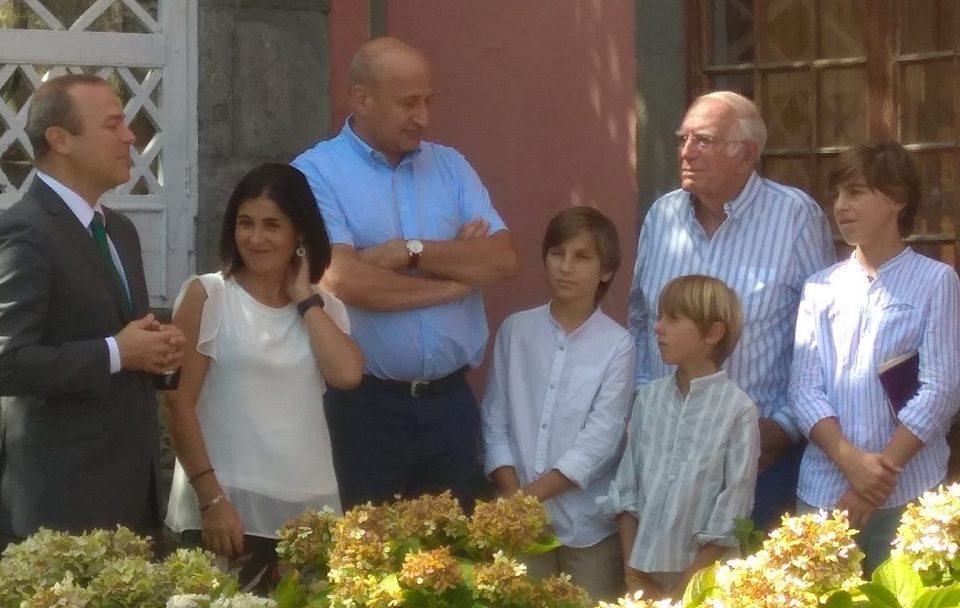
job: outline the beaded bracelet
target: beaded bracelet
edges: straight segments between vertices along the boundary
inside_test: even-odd
[[[199,507],[199,511],[202,513],[205,512],[214,506],[226,500],[225,494],[222,491],[207,503]]]

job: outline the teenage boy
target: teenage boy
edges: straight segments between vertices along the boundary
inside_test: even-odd
[[[624,592],[619,544],[613,519],[601,513],[595,501],[608,488],[623,447],[623,435],[633,386],[634,348],[630,334],[597,307],[620,263],[619,239],[613,223],[597,210],[587,207],[571,207],[551,219],[541,247],[551,299],[547,305],[513,314],[505,320],[496,338],[493,363],[482,407],[486,470],[504,496],[520,491],[544,500],[555,532],[562,546],[555,551],[526,560],[529,574],[541,578],[565,572],[595,600],[613,600]]]
[[[949,450],[944,438],[957,407],[960,360],[960,283],[953,268],[913,252],[902,240],[910,234],[920,201],[919,173],[901,144],[890,142],[873,145],[861,145],[844,152],[829,179],[836,196],[834,211],[840,234],[855,249],[850,258],[810,277],[805,285],[797,323],[790,396],[800,430],[811,439],[801,463],[798,510],[841,508],[848,511],[852,526],[861,530],[857,540],[864,552],[866,576],[887,557],[904,505],[944,480]],[[918,391],[895,412],[880,382],[879,369],[885,362],[918,352]]]
[[[654,327],[661,356],[666,363],[677,366],[676,373],[642,386],[637,394],[628,431],[628,445],[608,494],[600,500],[605,511],[617,515],[628,591],[642,590],[647,597],[680,596],[693,573],[721,558],[735,554],[738,544],[733,534],[735,518],[747,518],[752,508],[760,447],[758,415],[754,402],[728,378],[720,367],[735,346],[742,331],[743,315],[736,294],[721,280],[701,275],[686,275],[668,283],[659,296],[657,321]]]

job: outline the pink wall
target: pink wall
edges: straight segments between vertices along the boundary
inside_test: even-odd
[[[507,314],[543,303],[548,298],[540,256],[540,243],[546,223],[554,214],[568,205],[583,204],[598,207],[614,220],[620,232],[624,260],[602,307],[618,321],[626,322],[626,302],[635,251],[637,212],[634,97],[636,65],[634,51],[634,0],[392,0],[388,2],[388,33],[421,49],[434,64],[436,92],[428,138],[455,147],[467,157],[488,187],[495,205],[513,233],[521,258],[520,277],[488,289],[486,295],[491,337]],[[353,0],[334,0],[331,21],[334,103],[333,126],[338,129],[345,115],[345,64],[358,44],[354,10],[345,7],[367,4]],[[482,370],[474,373],[474,385],[482,385]]]

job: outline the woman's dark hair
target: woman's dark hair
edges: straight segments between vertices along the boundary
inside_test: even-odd
[[[313,284],[319,281],[330,262],[331,248],[327,232],[315,198],[305,176],[298,170],[290,165],[278,163],[265,163],[251,170],[242,178],[233,191],[224,214],[220,240],[220,258],[224,274],[229,276],[244,268],[244,264],[235,242],[235,230],[239,207],[243,202],[263,196],[269,197],[290,220],[307,251],[310,270],[310,280]]]

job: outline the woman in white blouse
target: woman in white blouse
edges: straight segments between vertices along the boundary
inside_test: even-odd
[[[349,337],[344,305],[327,293],[313,288],[330,262],[330,246],[323,221],[305,177],[296,169],[284,164],[264,164],[252,170],[238,183],[225,212],[219,247],[223,271],[190,278],[183,287],[174,308],[174,323],[184,331],[187,341],[179,385],[167,401],[168,423],[177,458],[166,523],[173,531],[200,530],[204,546],[224,557],[245,557],[240,574],[242,584],[272,569],[275,565],[276,531],[285,521],[309,508],[340,507],[322,401],[325,384],[350,389],[361,381],[363,355]]]

